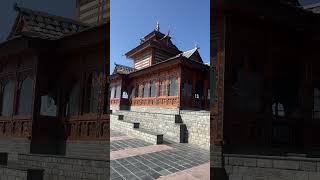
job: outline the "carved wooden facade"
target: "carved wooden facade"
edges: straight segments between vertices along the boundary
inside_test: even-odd
[[[3,56],[1,59],[0,85],[1,87],[1,102],[0,132],[0,136],[21,137],[30,138],[32,133],[32,108],[27,112],[23,113],[19,112],[19,107],[20,103],[27,103],[26,106],[32,107],[34,102],[30,101],[33,97],[34,87],[34,83],[36,75],[35,66],[37,60],[34,53],[29,51],[22,54],[17,55]],[[30,79],[33,87],[28,87],[31,89],[25,89],[22,87],[23,83],[26,79]],[[31,92],[28,94],[30,97],[28,102],[20,102],[22,97],[26,91]],[[5,93],[9,96],[4,97]],[[12,87],[8,89],[9,85]]]
[[[106,23],[91,27],[75,21],[55,16],[49,16],[48,14],[27,9],[16,7],[19,12],[16,22],[6,42],[1,43],[0,52],[0,137],[11,137],[27,138],[32,141],[31,151],[38,153],[48,153],[55,152],[62,143],[71,140],[101,140],[105,141],[109,139],[108,93],[109,85],[108,78],[109,71],[108,66],[109,49],[108,45],[109,25]],[[47,24],[45,28],[55,23],[56,26],[61,25],[61,29],[74,28],[73,32],[67,31],[55,34],[37,34],[32,27],[28,27],[31,20],[35,26],[45,19]]]
[[[209,66],[203,63],[197,48],[182,53],[171,41],[171,36],[162,34],[157,29],[144,37],[141,41],[140,45],[129,51],[126,55],[134,61],[134,68],[117,65],[111,78],[110,91],[111,98],[110,99],[111,106],[120,108],[125,107],[130,109],[130,107],[157,107],[164,108],[187,109],[207,109],[209,106]]]

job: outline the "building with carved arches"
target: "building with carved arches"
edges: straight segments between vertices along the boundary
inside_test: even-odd
[[[17,15],[16,20],[8,37],[5,41],[0,43],[0,148],[2,161],[1,178],[6,179],[10,176],[16,176],[23,179],[36,179],[41,176],[45,179],[51,179],[55,177],[71,179],[89,179],[92,174],[81,169],[81,164],[89,163],[88,168],[99,169],[93,176],[97,178],[107,179],[108,175],[109,140],[108,89],[107,75],[109,74],[109,23],[102,23],[91,26],[75,20],[16,6]],[[52,171],[52,163],[57,167],[67,164],[74,164],[58,174]],[[100,162],[100,166],[91,166],[90,163],[94,164]],[[37,164],[36,168],[31,164]],[[70,175],[70,171],[76,172]]]

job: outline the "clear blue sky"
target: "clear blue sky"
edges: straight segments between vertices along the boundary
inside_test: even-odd
[[[111,0],[110,8],[111,10],[110,15],[111,25],[110,23],[111,33],[110,40],[111,47],[110,56],[111,54],[110,72],[112,73],[114,67],[114,63],[122,64],[132,66],[132,60],[126,59],[124,54],[139,44],[140,39],[152,31],[155,27],[158,20],[159,22],[161,32],[166,33],[169,27],[173,43],[182,51],[193,49],[196,42],[199,44],[200,50],[199,50],[204,62],[209,62],[210,52],[210,0]]]

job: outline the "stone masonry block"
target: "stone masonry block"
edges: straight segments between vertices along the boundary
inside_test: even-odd
[[[244,163],[243,158],[235,157],[229,157],[229,164],[231,165],[240,166],[244,165]]]
[[[273,167],[276,168],[283,169],[287,169],[298,170],[299,168],[299,161],[285,160],[273,160]]]
[[[257,159],[257,167],[270,168],[273,166],[273,161],[269,159]]]
[[[307,171],[317,171],[317,164],[316,162],[312,162],[300,161],[300,170]]]

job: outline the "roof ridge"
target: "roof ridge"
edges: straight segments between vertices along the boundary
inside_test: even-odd
[[[194,51],[195,49],[195,51],[199,49],[198,47],[195,47],[186,51],[182,52],[183,53],[191,51]]]
[[[316,3],[314,3],[306,5],[303,6],[303,9],[309,9],[314,8],[320,6],[320,2]]]
[[[116,66],[129,67],[127,68],[135,69],[135,68],[128,66],[120,64],[115,63]]]
[[[15,10],[23,13],[23,12],[27,13],[31,13],[45,17],[50,18],[55,18],[56,20],[63,21],[71,23],[78,25],[89,27],[90,25],[83,23],[74,19],[58,15],[48,13],[43,11],[35,10],[23,7],[15,6]]]

